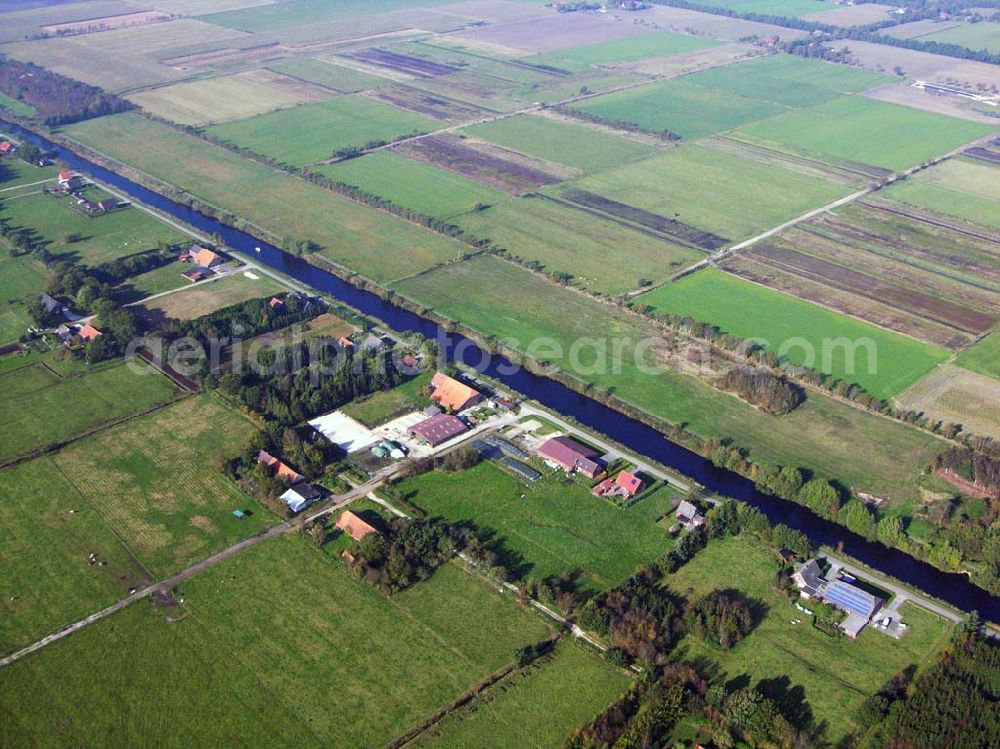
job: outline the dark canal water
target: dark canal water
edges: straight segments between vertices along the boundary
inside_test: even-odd
[[[0,120],[0,128],[16,136],[35,143],[73,168],[83,171],[140,201],[199,229],[202,233],[220,235],[225,244],[302,283],[323,292],[401,332],[415,332],[448,345],[441,348],[450,358],[477,369],[549,408],[609,436],[635,452],[690,476],[713,492],[744,501],[762,510],[772,522],[780,522],[805,533],[814,543],[843,548],[844,552],[868,565],[966,611],[976,610],[989,621],[1000,622],[1000,599],[975,586],[964,575],[943,572],[900,551],[868,541],[798,505],[757,491],[750,480],[715,467],[710,461],[674,443],[654,429],[547,378],[514,367],[502,357],[486,356],[473,341],[451,333],[444,337],[438,325],[377,296],[353,286],[331,274],[262,241],[171,200],[20,127]]]

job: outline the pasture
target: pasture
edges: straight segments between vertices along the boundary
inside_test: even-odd
[[[979,435],[985,435],[1000,441],[1000,380],[950,364],[945,364],[923,378],[898,398],[901,407],[924,413],[933,419],[960,424],[966,432]]]
[[[573,109],[598,117],[611,123],[620,122],[628,123],[650,132],[672,131],[686,140],[694,140],[734,129],[740,126],[770,117],[782,111],[781,107],[760,99],[713,90],[689,83],[683,77],[607,94],[570,104]]]
[[[848,188],[831,180],[766,163],[749,154],[741,155],[698,145],[685,145],[664,152],[648,159],[573,181],[571,187],[589,191],[722,236],[734,242],[750,237],[847,194]],[[758,200],[748,197],[763,196]]]
[[[496,258],[479,256],[392,285],[395,291],[438,313],[506,341],[510,347],[546,362],[661,418],[682,424],[705,438],[731,438],[757,461],[808,468],[821,476],[836,477],[848,485],[903,501],[917,496],[919,472],[940,448],[937,440],[910,427],[863,412],[818,394],[790,414],[776,418],[716,389],[694,375],[681,373],[662,361],[659,330],[585,296],[557,286]],[[635,344],[650,337],[653,347],[635,350]],[[621,341],[620,354],[610,347]]]
[[[395,152],[382,150],[361,157],[316,168],[312,170],[335,181],[350,185],[398,205],[428,216],[444,220],[509,199],[505,193],[443,169],[407,158]]]
[[[0,447],[0,461],[5,461],[43,447],[68,440],[99,425],[167,403],[176,394],[169,379],[140,363],[133,364],[146,374],[132,372],[127,365],[119,361],[85,368],[78,374],[60,375],[41,362],[0,374],[0,422],[5,425],[5,436]]]
[[[304,747],[385,745],[511,661],[514,648],[539,641],[550,632],[549,626],[453,564],[439,569],[431,579],[389,599],[349,575],[341,560],[330,560],[293,533],[251,548],[185,582],[180,593],[185,603],[165,606],[139,603],[6,669],[0,711],[8,718],[0,724],[0,744],[23,742],[28,736],[39,746],[63,746],[70,740],[127,745],[153,735],[164,748],[238,743]]]
[[[264,156],[295,166],[301,166],[329,159],[337,150],[363,147],[367,144],[391,141],[437,128],[436,120],[360,96],[344,96],[327,101],[309,104],[260,115],[249,119],[212,126],[205,131],[213,137],[248,148]],[[296,133],[294,138],[287,137],[289,133]]]
[[[833,100],[807,109],[785,113],[764,121],[746,125],[733,133],[734,137],[767,147],[787,151],[832,164],[869,165],[893,172],[904,170],[997,130],[990,126],[858,96]]]
[[[156,248],[160,243],[175,244],[186,240],[186,235],[135,207],[122,208],[103,215],[87,215],[73,205],[73,198],[43,194],[41,185],[37,185],[34,193],[17,192],[17,197],[3,201],[0,205],[0,220],[6,220],[11,229],[27,229],[37,245],[64,259],[92,266],[143,251]]]
[[[67,134],[152,176],[172,184],[267,229],[278,236],[294,240],[309,240],[318,243],[320,256],[378,282],[386,282],[424,270],[459,255],[463,246],[382,211],[366,207],[292,176],[242,158],[223,149],[130,113],[75,124],[67,129]]]
[[[573,641],[562,640],[552,655],[509,677],[480,695],[467,706],[451,714],[415,740],[411,746],[423,749],[481,749],[485,736],[493,746],[518,746],[530,735],[532,746],[558,748],[576,728],[592,719],[622,694],[631,682],[624,672],[610,665],[598,654]]]
[[[512,255],[540,264],[547,272],[570,274],[574,284],[593,292],[610,295],[639,288],[641,279],[662,280],[703,256],[700,252],[631,226],[596,216],[565,203],[556,202],[545,197],[522,197],[455,218],[455,223],[475,236],[488,238]]]
[[[280,31],[332,21],[346,21],[370,14],[379,14],[419,7],[432,7],[452,0],[302,0],[292,5],[286,3],[261,5],[202,16],[205,20],[214,24],[253,33]]]
[[[630,39],[620,39],[563,49],[543,55],[524,58],[523,61],[532,64],[542,64],[559,67],[561,61],[566,61],[584,66],[605,66],[617,63],[632,62],[658,57],[677,55],[717,46],[719,42],[705,38],[665,32],[645,35]]]
[[[734,679],[747,675],[751,684],[789,709],[784,714],[827,725],[825,738],[835,744],[856,727],[856,716],[862,702],[899,671],[912,664],[920,667],[933,661],[951,631],[950,623],[907,602],[900,613],[911,628],[899,642],[869,627],[856,639],[833,638],[812,626],[810,617],[794,609],[774,587],[773,580],[778,567],[772,552],[758,543],[739,537],[714,540],[675,573],[664,578],[664,584],[679,594],[700,596],[714,589],[735,588],[766,605],[766,615],[752,633],[727,652],[689,635],[677,646],[689,661],[704,658],[717,662],[727,678]]]
[[[757,57],[746,61],[692,73],[683,78],[684,82],[739,96],[746,96],[793,108],[815,105],[848,94],[856,93],[894,80],[887,76],[852,67],[779,54]]]
[[[919,40],[950,44],[954,44],[974,50],[985,50],[994,54],[1000,54],[1000,23],[994,22],[962,23],[937,31],[921,35]]]
[[[5,251],[0,256],[0,345],[13,341],[26,332],[28,326],[34,324],[26,310],[25,299],[31,296],[40,294],[44,289],[46,277],[42,267],[31,259],[24,257],[9,257]]]
[[[1000,332],[994,330],[993,332],[981,339],[976,343],[959,354],[955,362],[963,368],[998,379],[1000,379]]]
[[[876,327],[744,280],[716,269],[706,269],[642,296],[636,300],[660,312],[670,312],[714,325],[736,336],[761,342],[767,349],[784,356],[792,363],[809,366],[839,379],[858,383],[874,396],[885,399],[896,396],[949,356],[947,351]],[[850,342],[846,347],[839,344],[846,340]]]
[[[221,460],[243,450],[255,431],[254,423],[209,396],[190,397],[170,406],[76,442],[52,456],[53,463],[81,498],[97,510],[107,524],[152,574],[163,577],[230,545],[270,524],[274,520],[224,475]],[[249,509],[253,512],[240,521],[230,514],[237,509]]]
[[[302,57],[293,57],[270,65],[269,69],[342,93],[352,93],[372,89],[391,82],[387,79],[337,64],[324,58]]]
[[[176,291],[150,300],[136,308],[153,324],[165,323],[170,320],[188,320],[198,318],[214,311],[252,299],[287,291],[287,287],[268,275],[256,274],[257,278],[250,278],[244,273],[234,273],[215,280],[195,284],[190,288],[180,288]],[[181,271],[175,268],[178,279]]]
[[[98,512],[80,497],[75,488],[59,470],[51,457],[42,457],[0,472],[0,520],[5,530],[0,539],[0,655],[28,644],[126,596],[130,587],[140,587],[152,580],[105,523]],[[98,561],[92,565],[89,560],[94,553]]]
[[[670,548],[672,541],[665,530],[654,524],[643,514],[621,509],[608,500],[591,495],[587,484],[565,479],[564,474],[543,467],[544,478],[528,485],[491,462],[484,462],[469,470],[455,473],[429,472],[402,482],[398,486],[408,500],[432,516],[441,516],[453,522],[472,522],[480,528],[495,533],[491,541],[500,548],[501,563],[510,568],[517,579],[537,581],[566,574],[578,575],[575,587],[587,596],[615,585],[641,565],[651,562]],[[667,512],[673,494],[669,489],[639,501],[653,503],[662,512]]]
[[[795,17],[813,14],[825,10],[836,8],[836,5],[820,0],[711,0],[711,6],[728,9],[741,13],[752,13],[776,16]]]
[[[4,109],[16,115],[23,117],[31,117],[35,112],[35,108],[31,105],[12,98],[0,92],[0,110]]]
[[[984,163],[958,158],[947,160],[929,169],[923,170],[889,187],[885,192],[889,197],[912,206],[940,212],[1000,230],[1000,167]]]
[[[188,264],[180,261],[176,261],[163,266],[131,277],[117,286],[112,291],[112,297],[120,304],[131,304],[153,295],[182,288],[191,283],[180,274],[192,267]]]
[[[492,121],[473,126],[465,131],[470,135],[520,152],[536,158],[552,161],[589,172],[605,169],[652,155],[656,150],[645,144],[590,127],[548,117],[527,114]]]
[[[427,371],[392,389],[379,391],[363,399],[354,401],[343,408],[343,412],[371,429],[405,412],[428,407],[430,401],[421,394],[422,388],[429,385],[432,375],[432,371]]]
[[[129,95],[128,99],[152,114],[186,125],[199,126],[247,118],[263,113],[296,105],[309,99],[275,87],[264,86],[242,74],[212,78],[207,78],[150,89]]]

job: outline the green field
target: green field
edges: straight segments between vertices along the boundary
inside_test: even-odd
[[[13,341],[26,332],[28,326],[33,323],[25,308],[25,301],[29,296],[38,295],[45,289],[45,275],[39,264],[29,258],[8,256],[5,250],[0,249],[0,345]]]
[[[104,422],[146,410],[170,400],[174,393],[174,388],[168,379],[139,363],[134,364],[148,374],[135,374],[125,363],[104,364],[84,374],[61,377],[42,363],[0,374],[0,423],[4,424],[6,434],[0,446],[0,461],[12,458],[47,445],[63,441]]]
[[[0,92],[0,109],[5,109],[16,115],[24,117],[31,117],[35,112],[34,107],[21,101],[12,98]]]
[[[785,113],[764,121],[747,125],[734,132],[734,137],[767,147],[798,154],[830,163],[852,162],[871,165],[894,171],[901,171],[997,130],[993,127],[859,96],[852,96],[830,101],[811,108]]]
[[[172,244],[182,242],[187,236],[134,207],[119,209],[104,215],[89,216],[72,206],[72,198],[51,196],[38,192],[34,194],[19,192],[17,197],[0,202],[0,220],[6,220],[11,228],[28,228],[37,243],[53,254],[74,262],[95,265],[156,247],[161,242]]]
[[[187,398],[169,407],[79,441],[54,455],[53,462],[64,478],[73,485],[81,501],[91,504],[148,570],[161,577],[247,537],[273,521],[224,474],[221,459],[241,452],[255,431],[254,423],[207,396]],[[251,509],[253,514],[240,521],[230,514],[237,509]]]
[[[535,64],[542,63],[558,67],[559,61],[564,60],[585,65],[605,65],[624,62],[633,62],[653,57],[661,57],[690,52],[718,45],[718,41],[692,36],[665,32],[568,48],[545,54],[524,58],[525,62]]]
[[[70,744],[131,746],[154,740],[159,747],[179,747],[232,745],[306,747],[382,747],[510,661],[514,648],[541,640],[551,630],[539,617],[523,611],[453,564],[438,570],[433,578],[389,599],[349,576],[342,562],[325,558],[294,534],[253,547],[182,584],[183,605],[159,609],[146,603],[137,604],[6,669],[0,701],[0,744],[63,747]]]
[[[498,246],[523,259],[540,263],[547,271],[570,273],[579,287],[603,294],[614,294],[638,288],[640,279],[663,280],[703,256],[699,252],[625,227],[542,197],[522,197],[499,204],[487,210],[458,217],[454,222],[475,236],[489,238]]]
[[[406,412],[427,407],[431,402],[421,394],[422,387],[428,386],[433,375],[430,370],[395,388],[377,392],[363,399],[354,401],[343,408],[343,412],[367,426],[374,427]]]
[[[911,628],[900,642],[867,627],[856,640],[832,638],[811,625],[809,616],[798,611],[772,586],[777,566],[773,553],[757,542],[741,538],[728,538],[712,542],[676,573],[665,578],[666,585],[684,595],[690,587],[695,597],[716,589],[736,587],[750,597],[764,602],[768,608],[765,618],[749,636],[727,652],[689,636],[678,646],[688,659],[706,658],[718,662],[729,680],[748,675],[751,684],[780,689],[783,680],[788,706],[800,703],[794,693],[797,687],[815,724],[827,722],[826,738],[834,744],[856,727],[855,716],[863,700],[909,664],[921,665],[931,662],[946,639],[951,627],[949,622],[907,603],[900,612]]]
[[[55,166],[39,167],[27,163],[17,157],[0,159],[0,199],[9,199],[14,195],[38,189],[41,185],[35,184],[47,180],[55,180],[59,170]],[[23,188],[19,190],[11,189],[17,187]]]
[[[570,182],[571,187],[590,191],[714,233],[735,242],[775,227],[788,220],[846,195],[850,189],[831,180],[823,179],[699,145],[686,145],[666,151],[652,158]]]
[[[434,166],[412,160],[386,150],[311,170],[330,178],[358,188],[398,205],[432,217],[444,220],[473,210],[478,206],[491,205],[505,200],[509,197],[504,193],[461,176]]]
[[[105,523],[95,509],[81,499],[75,488],[60,472],[51,457],[43,457],[0,472],[0,522],[5,530],[0,539],[0,654],[22,647],[126,596],[130,588],[143,586],[150,578]],[[89,564],[89,556],[92,552],[103,564]]]
[[[817,394],[793,412],[781,417],[771,416],[711,387],[702,379],[657,366],[658,332],[647,324],[581,294],[560,287],[492,257],[477,257],[393,285],[395,291],[441,314],[510,342],[513,348],[553,364],[656,415],[687,426],[702,437],[731,438],[757,460],[808,468],[822,476],[839,478],[844,484],[905,501],[918,496],[918,475],[940,447],[937,440],[906,425],[875,416]],[[577,367],[569,354],[574,341],[594,344],[581,349]],[[652,335],[653,348],[634,348]],[[613,355],[615,342],[622,341],[620,357]],[[593,348],[603,353],[607,363],[602,366]],[[621,361],[619,372],[611,365]]]
[[[793,363],[807,365],[840,379],[861,384],[872,395],[885,399],[895,397],[951,355],[947,351],[873,326],[788,295],[749,282],[717,269],[705,269],[636,299],[659,312],[670,312],[711,324],[738,337],[761,341],[768,349],[784,355]],[[872,349],[860,344],[852,357],[843,347],[830,344],[845,338],[852,342],[870,341]]]
[[[374,88],[391,83],[391,80],[332,63],[323,59],[304,57],[294,57],[269,65],[269,69],[329,88],[342,93],[353,93]]]
[[[975,344],[959,354],[955,363],[966,369],[995,378],[1000,379],[1000,333],[994,331]]]
[[[572,104],[572,108],[611,122],[627,122],[651,132],[667,130],[678,134],[686,140],[693,140],[720,133],[778,114],[783,109],[771,103],[750,97],[710,89],[689,83],[684,79],[674,79],[603,95]]]
[[[994,54],[1000,54],[1000,23],[992,22],[980,22],[978,23],[967,23],[920,36],[918,41],[928,41],[949,44],[956,44],[974,50],[985,50]]]
[[[201,16],[204,21],[252,33],[273,31],[337,20],[343,21],[371,14],[378,14],[418,7],[428,7],[452,1],[448,0],[300,0],[294,4],[266,5]]]
[[[492,462],[484,462],[470,470],[457,473],[430,472],[403,482],[398,486],[408,500],[432,516],[439,515],[455,522],[471,521],[481,528],[496,531],[496,538],[520,565],[514,564],[515,575],[537,581],[571,572],[580,573],[577,585],[581,591],[592,592],[606,589],[665,552],[671,543],[666,531],[651,523],[647,517],[621,509],[609,501],[591,495],[588,487],[576,482],[564,484],[560,474],[551,475],[527,485]],[[664,491],[640,501],[655,503],[663,512],[669,507],[670,491]]]
[[[788,107],[810,106],[848,94],[856,93],[893,80],[889,77],[859,68],[822,62],[789,55],[776,54],[757,57],[747,61],[711,68],[684,76],[682,81],[738,96],[748,96]]]
[[[624,692],[631,680],[620,671],[611,666],[595,653],[572,641],[562,641],[553,655],[504,680],[496,687],[489,689],[466,707],[437,724],[414,742],[413,747],[441,749],[480,749],[486,744],[497,747],[531,746],[558,748],[575,729],[593,718]]]
[[[185,270],[189,270],[191,266],[180,261],[176,261],[150,271],[131,277],[113,289],[112,296],[120,304],[130,304],[152,295],[188,286],[190,282],[181,275]]]
[[[135,308],[143,311],[148,320],[153,324],[166,323],[169,319],[188,320],[203,316],[222,308],[241,303],[248,300],[277,294],[288,290],[287,286],[268,275],[257,273],[257,279],[248,278],[244,273],[238,273],[205,283],[198,284],[191,288],[182,288],[175,292],[157,297]],[[187,281],[181,277],[184,284],[188,285]],[[180,271],[175,269],[178,279]]]
[[[472,127],[465,131],[470,135],[536,157],[578,168],[588,172],[602,170],[651,155],[655,152],[653,148],[625,138],[584,126],[542,116],[527,114],[495,120]]]
[[[387,282],[425,269],[460,255],[462,245],[378,210],[363,206],[305,181],[242,158],[223,149],[131,113],[81,122],[67,129],[69,135],[145,172],[224,208],[285,238],[316,241],[322,257],[377,281]]]
[[[750,13],[775,16],[796,17],[828,10],[837,7],[833,4],[820,0],[710,0],[705,4],[735,11],[739,13]]]
[[[216,138],[248,148],[259,154],[293,166],[303,166],[330,158],[335,150],[363,146],[371,142],[393,141],[405,136],[437,129],[436,120],[360,96],[345,96],[330,100],[259,115],[248,119],[212,126],[205,131]]]
[[[889,187],[884,193],[899,201],[921,208],[930,209],[989,226],[1000,230],[1000,168],[988,164],[958,158],[947,160],[929,169],[923,170]]]

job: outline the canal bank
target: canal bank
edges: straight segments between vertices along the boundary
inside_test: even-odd
[[[816,545],[833,547],[875,569],[965,611],[978,610],[984,618],[1000,622],[1000,599],[973,585],[965,575],[944,572],[901,551],[870,542],[792,502],[758,492],[750,480],[715,467],[709,460],[670,440],[657,429],[546,376],[519,367],[502,355],[489,355],[472,340],[459,334],[443,332],[439,324],[367,289],[357,287],[330,272],[284,252],[273,245],[168,198],[120,174],[22,128],[0,121],[0,128],[43,147],[71,167],[90,174],[128,196],[210,236],[303,285],[322,292],[399,332],[414,332],[441,343],[441,352],[452,360],[483,373],[557,413],[569,415],[582,426],[605,435],[638,454],[693,478],[713,493],[742,500],[762,510],[773,523],[782,523],[805,533]]]

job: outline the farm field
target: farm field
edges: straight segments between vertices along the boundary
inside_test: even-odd
[[[443,220],[506,200],[508,196],[504,193],[466,178],[431,165],[409,159],[397,153],[382,150],[358,158],[311,169],[333,180],[353,186],[403,207]]]
[[[1000,54],[1000,23],[992,22],[962,23],[941,30],[919,35],[920,41],[929,41],[948,44],[954,44],[974,50],[986,50],[995,54]]]
[[[269,69],[342,93],[354,93],[375,88],[390,83],[388,79],[336,64],[323,58],[303,57],[294,57],[269,65]]]
[[[259,114],[296,105],[310,99],[273,87],[262,86],[259,82],[252,80],[245,73],[229,76],[203,79],[150,89],[129,95],[128,99],[152,114],[186,125],[203,125],[247,118]]]
[[[190,270],[190,265],[180,261],[175,261],[159,268],[131,277],[117,286],[112,291],[112,297],[120,304],[131,304],[153,295],[187,286],[191,283],[180,275],[186,270]]]
[[[755,13],[765,15],[795,17],[812,14],[825,9],[835,8],[836,6],[830,3],[813,0],[711,0],[711,6],[724,8],[742,13]]]
[[[415,273],[458,256],[463,249],[461,245],[388,214],[353,202],[302,180],[242,158],[224,149],[128,113],[76,124],[67,129],[67,134],[144,172],[245,218],[284,238],[315,241],[320,247],[318,255],[381,283]]]
[[[874,416],[820,395],[812,397],[795,411],[782,417],[770,416],[729,395],[723,394],[692,375],[680,374],[667,367],[656,366],[655,373],[644,373],[635,363],[634,351],[628,344],[622,348],[620,373],[612,370],[619,357],[609,356],[602,367],[595,351],[581,351],[582,378],[655,415],[687,426],[704,437],[732,438],[738,446],[747,447],[753,460],[804,467],[822,476],[838,478],[846,484],[903,501],[916,496],[918,474],[939,449],[939,441],[904,425]],[[645,322],[624,316],[599,302],[553,284],[493,257],[477,257],[392,285],[395,291],[434,311],[503,340],[516,350],[533,352],[535,359],[549,361],[568,373],[578,369],[565,357],[575,339],[599,336],[608,340],[640,341],[658,333]],[[661,361],[656,346],[642,358],[648,368]]]
[[[972,346],[960,353],[956,359],[956,363],[963,368],[998,379],[1000,379],[1000,333],[995,330]]]
[[[40,294],[44,289],[46,279],[43,270],[29,258],[4,256],[7,251],[0,251],[0,297],[0,345],[16,340],[21,335],[25,333],[32,321],[26,310],[25,299],[31,295]]]
[[[253,743],[303,747],[384,745],[509,662],[515,648],[541,640],[551,630],[539,617],[526,613],[453,564],[444,566],[429,580],[388,599],[350,576],[342,562],[326,559],[295,534],[256,546],[184,583],[182,606],[135,605],[5,670],[5,688],[0,696],[0,744],[29,735],[39,746],[64,746],[68,736],[91,743],[131,744],[141,736],[155,735],[165,747],[226,744],[234,735]],[[61,715],[57,724],[46,718],[54,707]]]
[[[857,382],[875,397],[884,399],[896,396],[949,356],[947,351],[866,324],[787,295],[748,282],[717,269],[705,269],[636,299],[659,312],[669,312],[712,324],[738,337],[764,341],[769,350],[785,355],[793,363],[807,365],[848,382]],[[835,347],[829,342],[845,340],[857,344],[852,353],[842,346]]]
[[[901,407],[925,413],[932,419],[961,424],[965,431],[973,434],[984,435],[1000,440],[1000,381],[948,363],[929,374],[900,396],[899,400]]]
[[[495,542],[502,544],[504,561],[518,578],[536,581],[569,573],[578,573],[577,588],[586,594],[601,591],[621,581],[638,567],[653,560],[668,550],[672,542],[665,530],[652,523],[644,515],[621,509],[608,500],[591,495],[588,486],[574,481],[564,482],[561,475],[544,468],[546,477],[528,485],[491,462],[484,462],[469,470],[456,473],[429,472],[403,482],[398,486],[408,500],[432,516],[438,515],[454,522],[470,521],[483,529],[496,531]],[[639,501],[654,503],[663,513],[667,510],[672,493],[665,490]]]
[[[127,595],[129,588],[145,585],[152,580],[93,508],[81,499],[72,484],[61,474],[51,457],[43,457],[0,471],[0,521],[5,529],[0,539],[0,654],[4,654],[30,643]],[[101,561],[91,565],[88,556],[93,553]]]
[[[40,187],[39,183],[48,180],[55,180],[59,170],[55,166],[39,167],[28,164],[17,157],[0,159],[0,198],[8,200],[15,195],[33,191]]]
[[[733,137],[775,149],[788,151],[833,164],[857,165],[862,170],[868,165],[893,172],[906,169],[997,130],[993,127],[862,97],[857,96],[833,100],[807,109],[785,113],[764,121],[746,125],[733,133]]]
[[[253,423],[209,396],[189,397],[171,406],[79,441],[53,455],[53,463],[81,498],[97,510],[107,524],[152,575],[165,576],[257,532],[274,520],[225,476],[219,460],[243,449],[255,431]],[[237,509],[251,509],[252,514],[239,521],[230,514]]]
[[[253,33],[276,31],[337,20],[346,20],[375,13],[388,13],[393,11],[424,7],[432,7],[452,0],[378,0],[374,2],[367,0],[338,0],[334,3],[327,0],[303,0],[290,7],[271,4],[207,15],[202,18],[214,24]]]
[[[339,150],[360,147],[371,142],[393,141],[405,136],[434,129],[437,125],[433,119],[360,96],[345,96],[326,101],[260,115],[249,119],[213,126],[207,129],[208,135],[252,150],[264,156],[295,166],[301,166],[326,160]],[[297,137],[289,138],[288,133],[295,133]]]
[[[736,64],[721,66],[689,74],[683,78],[685,82],[739,96],[748,96],[788,107],[801,107],[810,106],[834,99],[843,95],[856,93],[892,81],[890,77],[861,69],[788,55],[766,55]]]
[[[917,173],[902,181],[891,186],[885,191],[886,195],[898,201],[917,207],[944,213],[1000,230],[1000,167],[955,157]]]
[[[631,39],[621,39],[559,50],[548,54],[524,58],[523,61],[532,64],[543,64],[558,67],[561,60],[586,66],[597,65],[609,65],[622,62],[633,62],[649,58],[676,55],[716,46],[719,42],[703,38],[667,32],[663,33],[649,34]]]
[[[731,242],[748,238],[848,194],[851,189],[835,181],[761,162],[749,155],[740,155],[698,145],[683,145],[648,159],[573,181],[569,186],[618,201],[723,237]],[[767,195],[767,200],[748,200],[748,195]]]
[[[456,223],[475,236],[488,238],[511,254],[541,265],[547,272],[571,274],[576,285],[594,292],[610,295],[638,288],[641,279],[662,280],[704,256],[700,252],[626,224],[614,222],[544,197],[523,197],[501,203],[483,211],[472,212],[456,218]]]
[[[108,421],[146,410],[167,402],[174,396],[174,388],[167,378],[138,363],[148,374],[133,373],[126,364],[121,362],[93,367],[81,374],[60,376],[42,362],[3,373],[0,378],[0,420],[5,426],[6,435],[0,445],[0,461],[4,461],[48,445],[66,440]]]
[[[0,92],[0,110],[7,110],[16,115],[24,117],[30,117],[36,112],[33,106],[12,98]]]
[[[552,161],[589,172],[605,169],[652,155],[655,151],[652,147],[606,132],[565,121],[542,116],[528,114],[505,118],[477,125],[465,130],[468,134],[531,156]]]
[[[104,215],[89,216],[73,207],[71,199],[64,196],[53,196],[41,193],[31,194],[19,192],[17,197],[4,201],[0,207],[0,220],[6,220],[12,229],[29,228],[32,238],[51,253],[65,259],[92,266],[154,248],[160,243],[174,244],[183,241],[187,236],[134,207],[121,208]],[[43,189],[40,184],[35,190]]]
[[[216,280],[196,284],[188,289],[180,289],[176,292],[155,298],[139,306],[143,316],[153,324],[160,324],[172,319],[183,320],[195,319],[211,312],[255,298],[259,298],[288,290],[285,286],[270,276],[258,274],[257,278],[251,279],[244,273],[234,273]]]
[[[602,119],[610,123],[620,122],[629,123],[650,132],[672,131],[686,140],[694,140],[726,131],[773,116],[782,111],[780,107],[762,100],[710,89],[689,83],[683,77],[607,94],[571,104],[571,108]]]
[[[492,746],[520,746],[529,735],[532,746],[557,748],[578,727],[594,717],[622,694],[631,682],[629,677],[603,660],[601,656],[572,641],[563,640],[557,646],[553,655],[510,677],[478,697],[466,708],[454,713],[417,738],[411,745],[423,749],[481,749],[486,736]]]
[[[430,384],[432,373],[427,371],[394,388],[377,392],[361,400],[357,400],[349,404],[342,409],[345,413],[366,426],[372,428],[410,410],[417,410],[428,405],[430,401],[421,395],[422,388]]]
[[[768,606],[764,619],[751,634],[727,652],[688,635],[678,647],[692,661],[702,657],[717,662],[730,680],[744,675],[767,696],[775,696],[803,718],[810,718],[816,723],[827,722],[826,738],[834,744],[856,727],[855,718],[862,701],[907,665],[923,666],[931,662],[946,641],[951,628],[950,623],[907,602],[901,609],[902,618],[912,626],[900,642],[867,627],[855,641],[845,638],[834,639],[812,626],[809,617],[795,610],[772,585],[777,566],[770,550],[739,537],[715,540],[673,575],[666,575],[663,583],[682,595],[690,588],[697,597],[710,591],[734,587]],[[802,624],[791,624],[791,619],[802,619]]]

